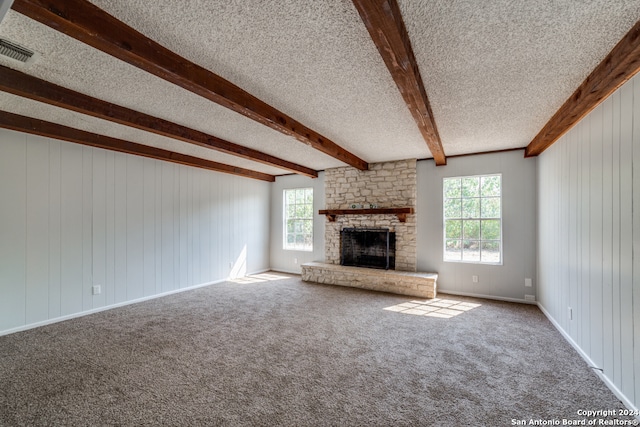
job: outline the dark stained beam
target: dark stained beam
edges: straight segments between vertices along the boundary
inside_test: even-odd
[[[272,175],[220,163],[170,151],[84,131],[53,123],[38,119],[23,116],[7,112],[0,111],[0,128],[4,128],[85,145],[120,152],[191,166],[229,174],[271,182],[275,181],[275,177]]]
[[[528,145],[525,150],[525,157],[533,157],[539,155],[556,141],[598,105],[638,72],[640,68],[640,21],[638,21],[565,102]]]
[[[89,2],[85,0],[15,0],[12,8],[22,14],[106,53],[230,109],[289,136],[360,170],[368,170],[368,163],[339,146],[332,141],[300,123],[228,81],[204,68],[180,56],[145,36]]]
[[[205,133],[111,103],[59,86],[0,65],[0,90],[16,95],[117,123],[215,150],[272,166],[277,167],[314,178],[318,176],[317,171],[249,148],[238,145]]]
[[[396,0],[352,0],[368,30],[371,37],[389,70],[405,101],[426,143],[434,158],[436,165],[446,165],[446,158],[423,82],[401,14],[399,7]]]

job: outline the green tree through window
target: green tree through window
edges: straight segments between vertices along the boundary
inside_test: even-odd
[[[501,201],[501,174],[447,178],[443,179],[444,252],[444,261],[451,261],[498,264],[502,262]]]
[[[284,207],[284,242],[283,246],[285,250],[292,250],[313,251],[313,188],[303,188],[301,189],[288,189],[283,191]]]

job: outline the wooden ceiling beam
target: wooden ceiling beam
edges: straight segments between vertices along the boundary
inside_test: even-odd
[[[399,7],[396,0],[352,0],[360,15],[372,39],[389,70],[413,117],[437,165],[446,165],[446,158],[423,82],[402,17]]]
[[[330,156],[361,170],[367,170],[369,164],[325,137],[219,76],[169,50],[120,21],[86,0],[15,0],[11,9],[130,64],[254,120],[264,125],[294,138]]]
[[[534,157],[540,154],[555,142],[598,105],[627,81],[640,71],[640,21],[638,21],[565,102],[557,111],[528,145],[525,150],[525,157]]]
[[[317,171],[222,139],[169,121],[145,114],[68,89],[0,65],[0,90],[16,95],[88,115],[182,141],[283,169],[314,178],[318,176]]]
[[[163,149],[157,148],[76,129],[42,120],[19,115],[0,110],[0,127],[17,131],[57,139],[108,150],[121,152],[194,167],[270,182],[275,182],[275,176],[238,167],[228,165]]]

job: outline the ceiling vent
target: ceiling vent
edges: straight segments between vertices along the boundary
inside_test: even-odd
[[[25,63],[34,55],[34,52],[28,49],[18,45],[5,39],[0,39],[0,54]]]

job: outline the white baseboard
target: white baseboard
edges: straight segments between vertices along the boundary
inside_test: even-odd
[[[582,349],[549,313],[539,301],[537,304],[540,309],[547,318],[561,334],[565,340],[571,344],[571,345],[585,361],[590,367],[598,368],[593,370],[596,374],[607,386],[622,403],[630,410],[638,414],[638,409],[615,385],[599,368]],[[640,420],[640,416],[635,418]]]
[[[191,286],[160,293],[132,300],[117,303],[89,310],[79,312],[71,314],[24,325],[3,331],[0,331],[0,336],[7,335],[39,327],[64,321],[120,307],[163,297],[182,292],[191,290],[224,282],[230,280],[229,278],[219,280]],[[272,270],[268,269],[264,269],[249,274],[259,274]]]

